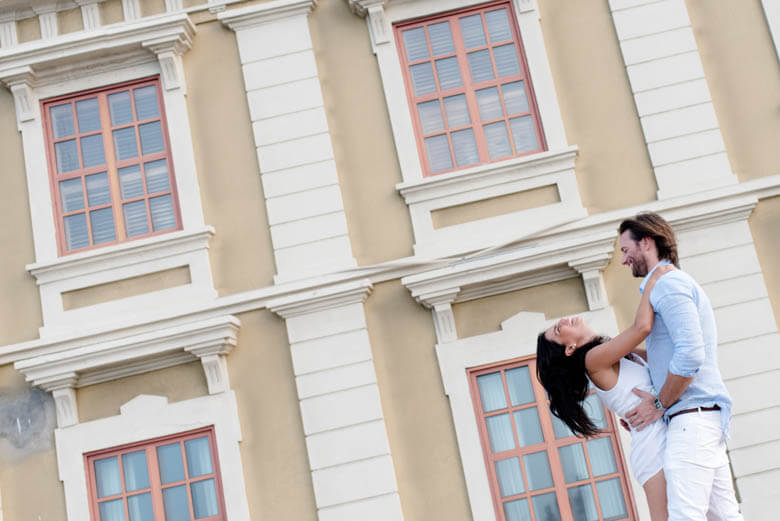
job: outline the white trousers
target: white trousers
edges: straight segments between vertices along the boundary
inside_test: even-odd
[[[667,485],[669,521],[744,521],[734,494],[725,441],[721,427],[719,411],[700,411],[678,415],[672,418],[668,426],[666,448],[664,459],[664,469]]]

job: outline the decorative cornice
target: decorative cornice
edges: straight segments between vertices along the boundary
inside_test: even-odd
[[[372,283],[368,280],[364,279],[343,284],[335,284],[312,290],[304,291],[269,301],[267,305],[268,309],[286,319],[293,317],[326,309],[364,302],[372,289]]]
[[[220,13],[216,16],[220,21],[231,29],[235,31],[252,27],[268,22],[284,18],[296,16],[306,16],[317,6],[317,0],[278,0],[247,7],[228,10]]]
[[[353,13],[361,17],[366,17],[368,13],[370,8],[375,7],[383,8],[390,0],[348,0],[349,6]]]

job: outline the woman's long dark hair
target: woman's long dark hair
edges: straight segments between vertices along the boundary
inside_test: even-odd
[[[601,432],[588,416],[583,406],[583,402],[587,395],[589,383],[585,366],[585,355],[591,349],[607,341],[607,337],[599,336],[579,348],[570,356],[565,356],[565,346],[546,338],[544,330],[537,338],[537,376],[548,394],[550,401],[550,410],[570,428],[574,433],[585,436],[592,436]]]

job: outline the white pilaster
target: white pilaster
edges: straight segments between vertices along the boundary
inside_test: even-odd
[[[278,0],[272,2],[224,12],[218,15],[220,20],[236,32],[246,91],[264,189],[277,269],[277,281],[301,278],[356,266],[352,253],[321,90],[308,25],[307,16],[315,4],[312,0]]]
[[[122,0],[122,8],[124,17],[124,21],[129,22],[141,18],[140,4],[140,0]]]
[[[32,9],[38,16],[41,35],[42,40],[49,40],[55,38],[58,34],[58,28],[56,4],[50,4],[37,8]]]
[[[347,521],[367,519],[386,521],[402,521],[402,516],[393,463],[390,452],[365,318],[363,302],[372,288],[369,281],[359,281],[310,291],[269,302],[268,307],[286,320],[316,502],[320,521]]]
[[[0,19],[0,49],[6,49],[14,46],[18,44],[18,40],[16,28],[16,21],[12,18],[10,19]]]
[[[87,31],[97,29],[101,24],[99,7],[98,4],[101,0],[76,0],[76,2],[80,7],[82,15],[83,25],[84,30]]]
[[[183,6],[182,0],[165,0],[166,11],[170,13],[171,12],[176,12],[182,10]]]
[[[734,184],[737,180],[730,167],[686,7],[683,0],[609,0],[613,19],[658,186],[658,199]]]

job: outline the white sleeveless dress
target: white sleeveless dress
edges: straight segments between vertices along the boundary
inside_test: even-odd
[[[593,384],[597,395],[605,406],[621,418],[625,418],[626,413],[637,405],[642,400],[631,391],[634,387],[655,394],[651,381],[647,365],[639,356],[631,355],[634,359],[620,358],[618,380],[613,388],[605,391]],[[664,453],[666,438],[666,425],[661,417],[652,424],[640,431],[631,430],[631,445],[630,462],[635,477],[641,485],[663,468]]]

